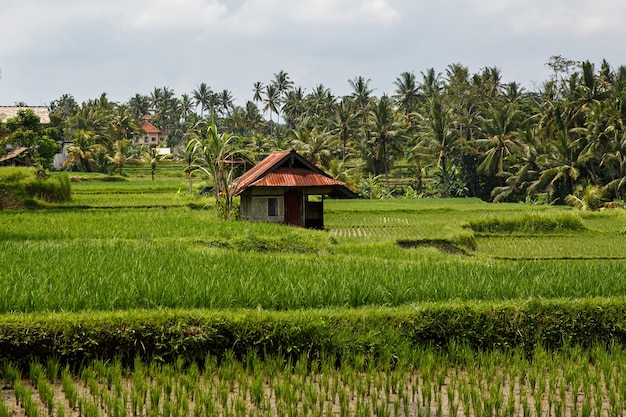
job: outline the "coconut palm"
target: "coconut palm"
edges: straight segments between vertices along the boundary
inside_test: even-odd
[[[67,148],[67,158],[63,164],[61,169],[69,169],[73,168],[82,171],[91,172],[95,165],[93,157],[92,147],[95,145],[95,140],[92,132],[82,130],[78,130],[73,137],[72,145]]]
[[[333,138],[327,130],[319,130],[317,126],[310,130],[303,125],[297,129],[290,131],[292,139],[291,145],[296,151],[319,167],[325,169],[328,165],[333,155],[332,149],[334,144]]]
[[[156,148],[150,148],[152,149],[142,150],[138,156],[139,161],[143,164],[150,164],[151,170],[151,178],[153,182],[155,178],[156,169],[159,162],[173,159],[173,154],[159,154]]]
[[[474,140],[480,148],[487,148],[482,157],[482,160],[477,169],[477,172],[482,175],[491,176],[502,175],[504,168],[504,163],[506,159],[513,156],[522,146],[520,142],[516,137],[516,130],[518,126],[520,113],[514,104],[510,104],[492,108],[492,117],[486,120],[483,127],[483,131],[487,138]]]
[[[270,117],[270,135],[272,131],[272,113],[276,113],[278,116],[280,101],[280,97],[279,92],[277,88],[274,84],[270,84],[266,86],[265,93],[265,97],[262,99],[265,104],[262,111],[269,111]]]
[[[200,106],[201,113],[201,117],[204,118],[204,110],[209,109],[210,99],[213,94],[214,94],[210,87],[208,87],[206,83],[202,82],[192,93],[194,101],[195,99],[196,104]]]
[[[120,139],[115,142],[113,147],[114,147],[115,152],[112,156],[110,155],[106,155],[106,159],[112,163],[120,176],[124,173],[122,171],[125,164],[132,158],[132,154],[129,148],[130,140],[126,139]]]
[[[351,96],[354,100],[356,105],[360,112],[364,115],[368,113],[369,111],[368,105],[372,96],[373,90],[369,87],[370,79],[366,79],[362,76],[358,76],[351,80],[347,80],[353,91]]]
[[[584,211],[594,211],[599,209],[605,202],[604,194],[605,194],[604,190],[600,187],[588,183],[586,184],[581,184],[577,185],[573,193],[565,197],[565,203],[569,205]]]
[[[407,118],[409,114],[415,111],[419,98],[419,90],[416,81],[415,74],[412,72],[404,72],[393,82],[396,87],[394,98],[398,104],[399,107]]]
[[[262,101],[263,91],[263,84],[260,82],[255,82],[253,86],[253,101],[258,103]]]
[[[231,218],[231,214],[233,206],[233,189],[232,185],[234,180],[235,168],[234,164],[227,162],[233,160],[244,152],[237,148],[236,143],[238,138],[227,133],[219,133],[214,122],[207,128],[206,135],[201,139],[195,138],[187,145],[193,147],[199,146],[204,163],[199,169],[206,173],[213,180],[213,191],[216,202],[216,208],[220,217],[227,220]]]
[[[456,136],[452,118],[452,110],[444,105],[442,98],[439,94],[435,94],[428,99],[424,114],[418,114],[419,121],[418,142],[413,148],[411,152],[414,155],[430,157],[434,157],[437,161],[436,165],[440,172],[440,178],[444,198],[451,196],[451,188],[454,178],[451,177],[453,171],[450,166],[451,160],[456,149]]]
[[[220,93],[219,93],[217,98],[218,102],[218,106],[219,110],[222,115],[229,116],[231,110],[234,106],[234,100],[230,91],[225,89]]]
[[[200,142],[196,140],[189,140],[184,148],[178,158],[185,166],[183,171],[189,180],[189,194],[193,194],[193,173],[200,170],[205,163],[205,162],[202,158],[202,147]]]
[[[332,118],[331,132],[342,144],[341,158],[345,161],[348,154],[348,142],[356,135],[357,127],[357,115],[354,106],[354,102],[348,98],[344,97],[341,101],[335,104],[335,110],[333,120]]]
[[[395,116],[391,101],[388,95],[383,95],[373,107],[370,111],[369,120],[369,127],[370,137],[374,147],[374,151],[377,160],[382,162],[384,169],[385,179],[387,187],[389,187],[389,170],[394,158],[402,153],[402,142],[404,131],[401,124]]]

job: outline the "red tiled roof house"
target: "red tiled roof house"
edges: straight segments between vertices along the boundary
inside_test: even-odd
[[[156,147],[162,139],[163,141],[166,135],[163,134],[161,130],[156,127],[150,122],[151,118],[149,115],[144,115],[141,120],[140,125],[140,131],[144,133],[143,137],[136,136],[133,140],[134,144],[139,146],[144,145],[151,147]]]
[[[296,152],[292,150],[275,152],[246,172],[235,181],[233,196],[240,196],[240,219],[274,222],[303,227],[324,229],[323,208],[324,196],[329,196],[337,198],[356,198],[355,194],[342,182],[334,179]]]

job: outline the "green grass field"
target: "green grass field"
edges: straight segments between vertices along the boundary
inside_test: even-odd
[[[313,309],[341,321],[347,317],[382,326],[376,311],[418,311],[442,305],[445,313],[457,303],[463,311],[491,303],[511,303],[514,309],[534,300],[579,300],[620,299],[626,296],[626,211],[619,209],[587,214],[565,207],[519,204],[491,204],[471,199],[325,200],[325,231],[313,231],[271,224],[217,220],[211,198],[197,195],[205,183],[195,180],[193,196],[188,194],[188,182],[175,167],[160,167],[155,181],[138,168],[122,179],[84,173],[72,183],[73,201],[34,211],[0,211],[0,324],[21,323],[24,341],[43,324],[65,328],[65,315],[76,311],[81,320],[102,320],[102,313],[121,314],[131,325],[138,311],[214,311],[218,314],[233,314],[235,324],[240,311],[279,310],[306,317]],[[625,415],[626,395],[623,380],[624,347],[618,345],[587,348],[566,345],[558,351],[545,351],[541,346],[478,352],[456,343],[440,348],[387,341],[393,348],[344,354],[340,362],[321,351],[307,351],[298,359],[278,356],[258,357],[255,349],[237,359],[230,350],[217,357],[207,354],[204,363],[136,362],[126,369],[119,362],[87,361],[64,368],[53,356],[40,364],[34,357],[26,369],[4,360],[0,367],[0,379],[6,386],[0,401],[0,416],[201,416],[210,415],[379,416],[556,415],[575,416]],[[332,334],[350,344],[345,329]],[[362,340],[376,340],[378,326]],[[247,330],[256,334],[262,319]],[[283,329],[298,335],[301,329]],[[290,345],[276,350],[289,353]]]
[[[326,200],[326,231],[311,231],[269,224],[217,220],[209,197],[188,194],[184,177],[170,177],[154,181],[139,176],[121,181],[99,181],[93,178],[73,183],[73,201],[48,210],[0,212],[0,312],[107,310],[142,308],[246,308],[283,309],[377,305],[393,306],[411,303],[456,300],[507,300],[537,298],[626,297],[626,233],[626,213],[620,209],[584,214],[570,208],[519,204],[491,204],[471,199]],[[475,232],[469,225],[478,222],[522,224],[524,218],[549,224],[546,230],[526,229],[503,233]],[[580,223],[581,229],[554,226],[545,220],[563,219]]]

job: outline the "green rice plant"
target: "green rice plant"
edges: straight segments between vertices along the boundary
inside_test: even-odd
[[[65,396],[71,409],[75,409],[78,405],[79,396],[72,377],[69,370],[69,366],[67,366],[62,369],[61,374],[61,378],[62,388]]]
[[[0,399],[0,417],[12,417],[13,415],[5,402],[1,397]]]
[[[585,227],[580,216],[574,213],[568,212],[562,212],[557,214],[549,213],[531,213],[525,214],[519,217],[507,217],[503,216],[491,217],[486,219],[470,221],[467,226],[472,230],[478,233],[489,233],[493,234],[512,233],[532,234],[539,233],[569,232],[585,230]]]
[[[38,381],[47,377],[44,368],[39,361],[35,360],[31,360],[29,367],[29,378],[33,385],[37,385]]]
[[[59,376],[60,362],[58,358],[53,356],[53,357],[48,358],[46,361],[46,372],[49,378],[50,382],[54,384]]]
[[[0,369],[0,377],[9,384],[13,386],[20,382],[22,378],[22,374],[20,369],[8,360],[4,359],[1,364]]]

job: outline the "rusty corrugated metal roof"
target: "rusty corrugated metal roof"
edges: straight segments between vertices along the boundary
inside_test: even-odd
[[[251,184],[251,186],[274,187],[308,187],[327,186],[344,185],[344,183],[324,175],[319,174],[303,168],[280,168],[262,177],[258,180]]]
[[[278,151],[271,154],[236,180],[234,188],[234,195],[237,196],[250,187],[325,187],[330,186],[333,190],[332,194],[343,197],[355,198],[354,193],[347,188],[343,182],[334,179],[296,152],[292,151]]]
[[[290,151],[278,151],[271,154],[239,177],[236,181],[235,196],[242,192],[261,177],[271,168],[280,162],[285,158],[289,156]]]

